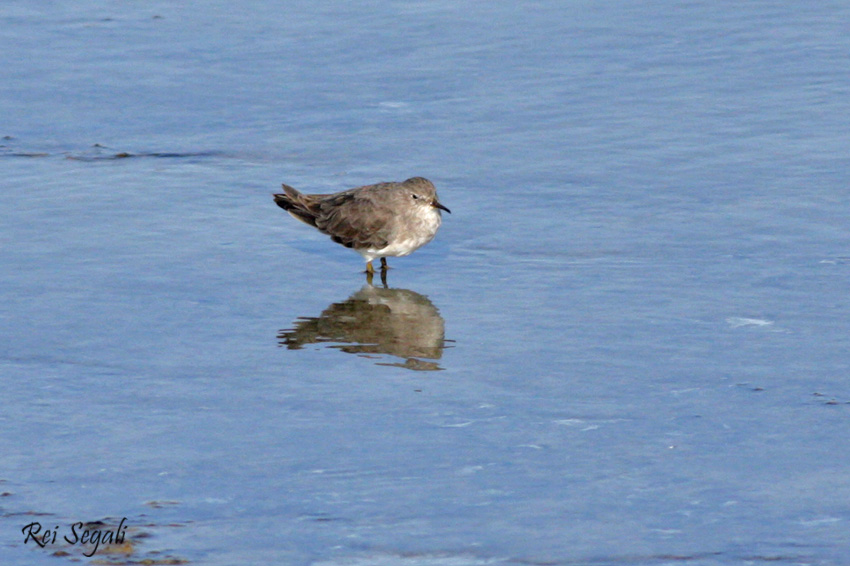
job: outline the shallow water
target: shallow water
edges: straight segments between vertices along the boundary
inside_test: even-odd
[[[477,4],[386,2],[378,6],[245,3],[75,3],[71,5],[7,2],[0,10],[0,266],[0,381],[0,528],[3,564],[54,564],[80,557],[81,546],[25,544],[21,528],[35,520],[66,535],[72,522],[127,520],[130,546],[94,558],[121,564],[152,560],[208,564],[425,565],[532,564],[844,564],[850,552],[848,325],[850,128],[850,10],[842,4],[705,2]],[[430,177],[449,209],[436,240],[409,257],[392,260],[386,288],[365,285],[361,258],[286,216],[270,199],[281,182],[315,193],[414,176]]]

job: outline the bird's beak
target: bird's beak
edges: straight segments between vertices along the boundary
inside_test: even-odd
[[[451,212],[448,208],[441,204],[435,199],[431,204],[432,207],[440,209],[445,211],[449,213],[451,213]]]

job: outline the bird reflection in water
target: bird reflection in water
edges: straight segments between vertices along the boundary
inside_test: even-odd
[[[344,352],[366,356],[383,354],[403,358],[404,362],[381,362],[376,365],[393,366],[422,371],[443,370],[435,360],[441,359],[445,343],[445,324],[437,309],[427,297],[411,290],[374,287],[370,282],[343,302],[332,304],[317,317],[299,317],[292,329],[282,330],[278,333],[279,345],[294,350],[315,343],[331,343],[328,347],[337,348]]]

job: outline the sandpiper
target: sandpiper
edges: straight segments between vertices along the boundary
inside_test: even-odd
[[[400,257],[408,255],[432,240],[441,224],[441,210],[450,211],[438,201],[435,186],[428,180],[421,177],[414,177],[402,182],[388,182],[360,187],[332,194],[304,194],[283,183],[284,193],[274,195],[274,202],[296,219],[308,224],[329,235],[333,241],[357,251],[367,262],[366,273],[373,273],[372,261],[380,257],[382,271],[387,269],[386,256]]]

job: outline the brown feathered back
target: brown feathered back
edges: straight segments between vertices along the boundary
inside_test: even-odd
[[[371,194],[361,192],[362,187],[333,194],[320,194],[310,195],[301,193],[292,187],[282,184],[284,193],[273,195],[276,204],[285,210],[296,219],[312,226],[331,237],[333,241],[350,248],[372,248],[379,249],[388,246],[391,229],[390,223],[393,218],[393,212]],[[391,191],[398,187],[399,183],[383,183],[368,187]],[[370,218],[370,224],[363,224],[363,218]]]

